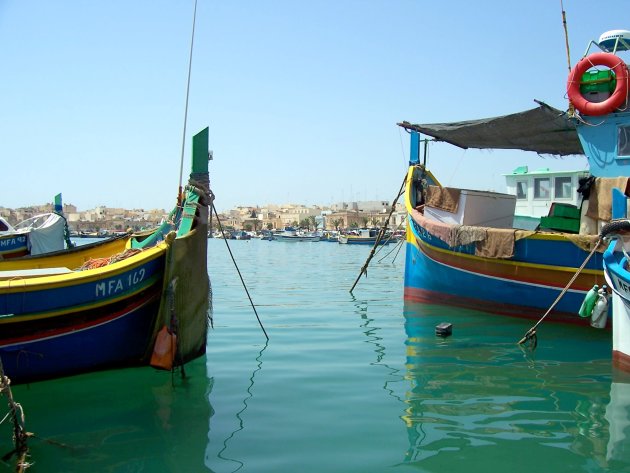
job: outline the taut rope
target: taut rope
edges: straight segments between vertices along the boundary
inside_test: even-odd
[[[602,241],[601,236],[597,241],[594,247],[591,252],[586,258],[580,267],[569,281],[565,287],[561,292],[553,303],[546,312],[539,320],[536,324],[529,329],[523,337],[517,344],[522,344],[531,339],[536,340],[536,329],[553,309],[560,300],[568,290],[578,276],[596,251]],[[534,347],[535,349],[535,342]]]

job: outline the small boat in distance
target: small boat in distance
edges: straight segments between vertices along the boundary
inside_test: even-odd
[[[124,235],[92,244],[44,255],[2,260],[0,267],[0,357],[6,374],[14,384],[31,382],[109,368],[149,365],[169,370],[205,354],[209,312],[209,280],[207,270],[207,233],[210,198],[208,171],[208,128],[193,137],[192,170],[188,184],[178,195],[177,204],[163,224],[152,231]]]
[[[319,242],[321,238],[319,234],[315,233],[307,233],[297,230],[292,227],[285,227],[284,231],[279,233],[273,234],[273,240],[279,241],[294,242]]]
[[[380,229],[372,228],[370,229],[359,229],[357,234],[340,234],[337,241],[341,244],[349,244],[374,245],[379,235]],[[389,235],[384,235],[379,242],[379,246],[393,242]]]

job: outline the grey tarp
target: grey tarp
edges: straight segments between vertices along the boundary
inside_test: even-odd
[[[407,129],[416,131],[462,148],[497,149],[516,149],[535,152],[540,154],[567,155],[584,154],[582,147],[578,138],[574,122],[568,118],[566,113],[539,101],[539,107],[526,111],[502,116],[482,119],[448,123],[424,124],[413,124],[406,122],[398,123],[398,125]]]

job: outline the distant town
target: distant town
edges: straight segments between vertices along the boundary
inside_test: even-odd
[[[238,206],[230,210],[219,214],[219,220],[223,228],[228,231],[241,230],[249,232],[257,232],[263,230],[278,230],[289,226],[310,229],[335,230],[381,226],[389,216],[389,228],[395,229],[403,223],[407,213],[403,204],[397,202],[395,210],[390,202],[382,201],[361,201],[359,202],[342,202],[328,206],[307,206],[299,204],[268,204],[264,206]],[[162,209],[151,210],[114,208],[101,206],[85,211],[78,211],[77,207],[71,204],[63,204],[63,213],[72,234],[108,235],[130,230],[137,231],[152,228],[160,224],[168,213]],[[0,207],[0,215],[13,225],[39,214],[53,211],[53,203],[12,209]],[[218,229],[216,215],[210,221],[212,231]]]

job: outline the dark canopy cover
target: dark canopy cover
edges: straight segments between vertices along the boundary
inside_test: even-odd
[[[539,107],[526,111],[513,114],[490,118],[449,123],[427,124],[412,124],[405,122],[397,124],[407,129],[416,131],[462,148],[497,149],[517,149],[535,152],[540,154],[567,155],[584,154],[582,147],[578,138],[574,122],[569,119],[566,113],[539,101]]]

